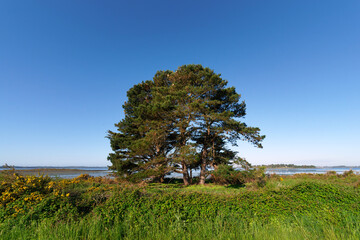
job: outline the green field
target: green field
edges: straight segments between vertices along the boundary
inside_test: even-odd
[[[265,187],[260,188],[255,184],[249,183],[244,186],[222,186],[209,183],[205,186],[193,185],[186,187],[175,180],[165,184],[152,183],[134,184],[119,182],[115,179],[95,178],[84,175],[70,180],[55,180],[47,177],[21,176],[2,172],[1,176],[0,239],[360,239],[360,175],[349,173],[344,174],[308,175],[304,174],[286,177],[272,176],[268,178]]]

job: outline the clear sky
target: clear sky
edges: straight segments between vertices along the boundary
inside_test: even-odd
[[[258,149],[247,143],[240,143],[237,151],[252,164],[286,163],[324,165],[360,165],[360,108],[360,0],[304,0],[300,1],[282,0],[247,0],[225,1],[194,0],[172,1],[133,1],[23,0],[2,0],[0,4],[0,164],[28,166],[105,166],[111,164],[105,159],[110,151],[109,142],[105,137],[107,130],[115,130],[114,124],[124,117],[122,105],[126,99],[126,91],[132,86],[144,80],[151,79],[157,70],[173,70],[184,64],[200,64],[209,67],[229,81],[229,86],[235,86],[247,104],[247,114],[245,121],[248,125],[260,127],[266,136],[263,149]]]

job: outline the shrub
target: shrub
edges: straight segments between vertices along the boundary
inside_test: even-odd
[[[324,174],[329,175],[331,176],[332,175],[337,175],[337,172],[335,171],[328,171]]]
[[[355,175],[354,171],[350,169],[351,170],[345,171],[344,172],[342,175],[345,177],[354,176]]]
[[[227,165],[219,165],[215,170],[211,172],[211,176],[214,183],[221,184],[241,185],[242,186],[246,184],[246,183],[250,183],[254,184],[258,187],[263,187],[266,185],[266,181],[265,168],[261,167],[259,168],[255,168],[247,170],[237,170],[232,167],[233,166]]]

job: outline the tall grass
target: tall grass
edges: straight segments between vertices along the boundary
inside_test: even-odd
[[[159,222],[156,218],[146,217],[140,221],[133,221],[130,216],[122,221],[117,220],[111,225],[107,224],[98,217],[86,218],[79,221],[57,222],[47,219],[40,222],[35,222],[28,226],[21,224],[12,226],[3,227],[0,233],[2,239],[69,239],[67,240],[76,239],[275,239],[346,239],[360,239],[360,218],[348,214],[343,224],[339,225],[330,224],[313,216],[293,216],[285,218],[275,217],[265,222],[260,219],[255,219],[242,220],[236,217],[228,216],[219,216],[213,219],[207,219],[190,223],[186,223],[179,218],[171,223],[165,222]]]

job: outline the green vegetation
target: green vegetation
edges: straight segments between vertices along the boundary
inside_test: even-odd
[[[132,184],[118,179],[96,178],[85,175],[69,180],[56,180],[42,176],[38,177],[32,176],[25,177],[15,174],[2,172],[0,190],[1,195],[0,218],[0,239],[7,239],[291,239],[360,239],[360,176],[350,172],[340,175],[332,173],[322,175],[302,174],[284,177],[273,175],[268,178],[264,187],[259,186],[255,181],[245,183],[243,187],[236,185],[218,185],[210,184],[185,186],[174,178],[167,183],[148,183]]]
[[[125,118],[116,124],[117,132],[109,131],[108,137],[114,152],[109,154],[108,160],[112,163],[112,169],[117,171],[119,177],[135,182],[149,180],[162,182],[166,176],[174,172],[182,173],[184,184],[189,185],[192,181],[192,170],[200,169],[199,184],[205,184],[208,167],[215,169],[221,164],[231,164],[241,160],[236,157],[236,153],[228,148],[231,144],[235,146],[238,140],[248,141],[257,147],[262,147],[261,142],[266,137],[260,134],[260,129],[256,127],[250,127],[240,120],[246,115],[246,106],[244,101],[240,102],[240,96],[233,87],[227,87],[227,81],[223,79],[211,69],[205,68],[200,65],[185,65],[180,67],[175,71],[158,71],[152,80],[145,81],[134,86],[127,92],[128,99],[123,106],[125,114]]]
[[[232,166],[228,165],[221,164],[213,171],[211,171],[211,176],[210,180],[215,183],[220,184],[228,184],[242,186],[248,183],[256,184],[260,187],[261,187],[265,186],[266,182],[265,168],[250,168],[242,171],[234,169]]]

